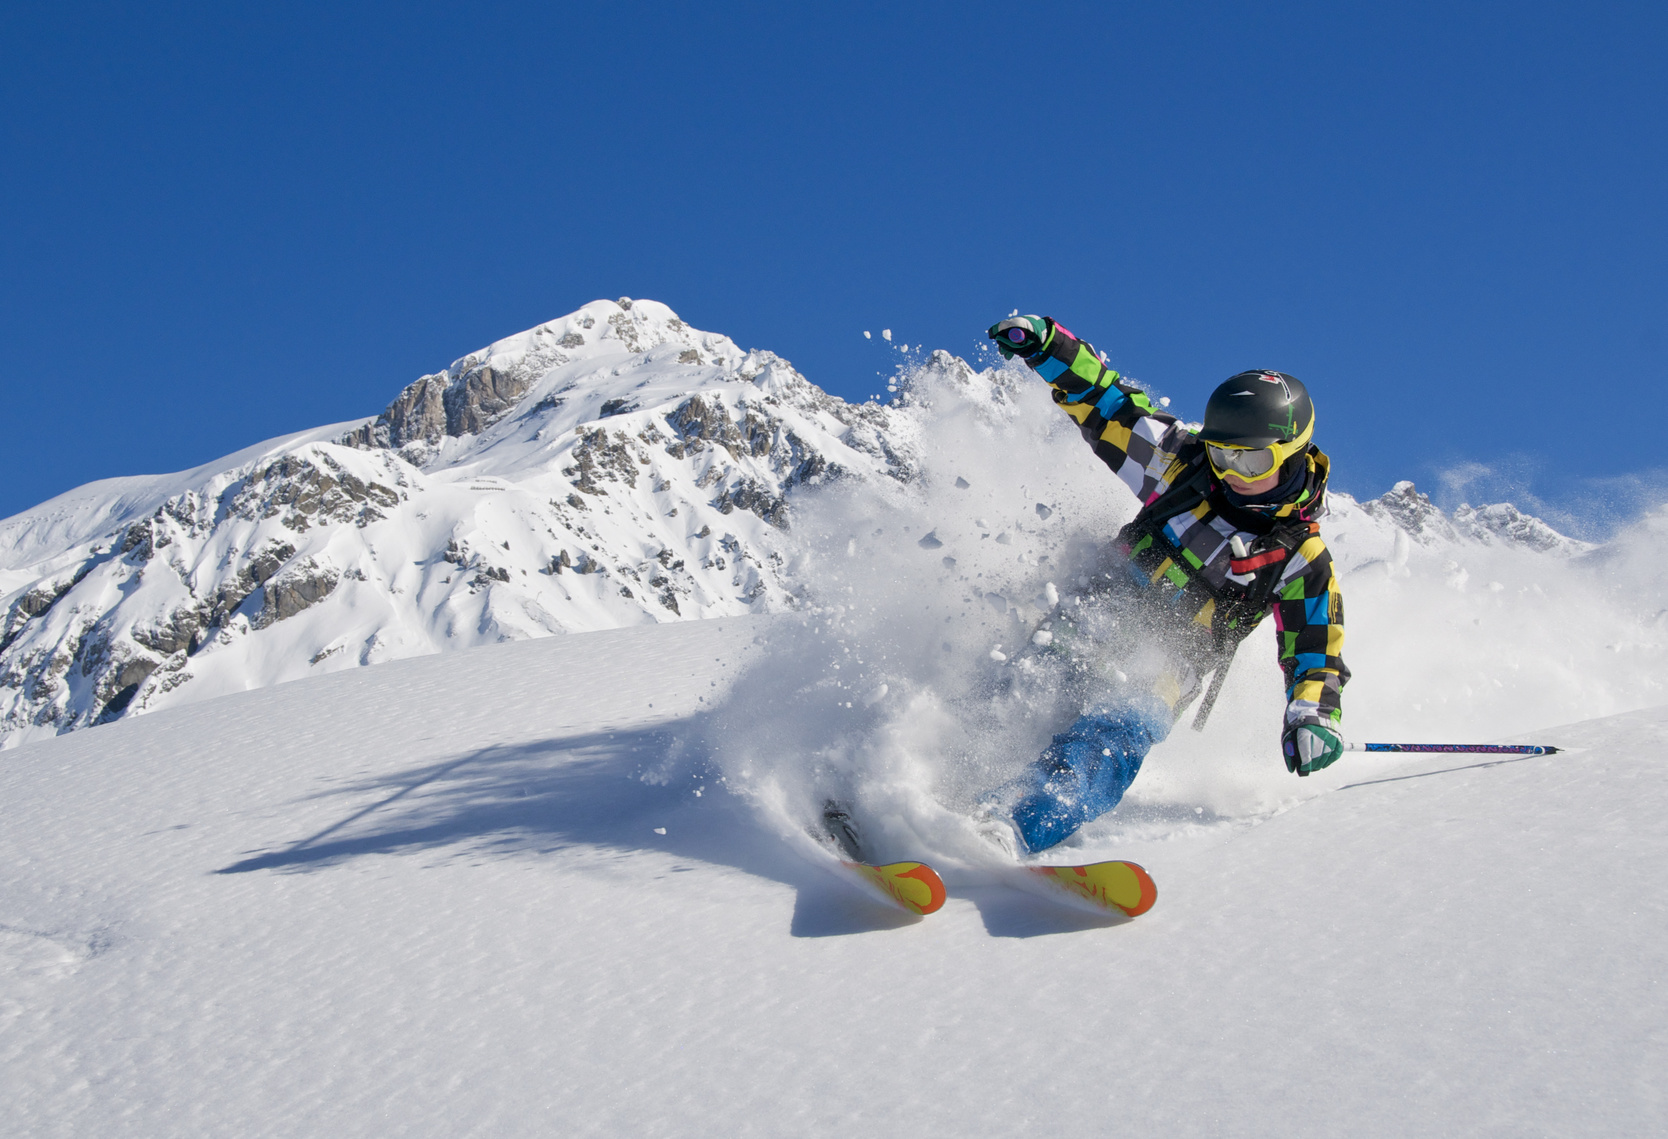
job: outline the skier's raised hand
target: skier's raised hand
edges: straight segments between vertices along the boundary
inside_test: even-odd
[[[1028,315],[1007,318],[991,326],[987,331],[987,337],[995,341],[999,350],[1004,358],[1010,359],[1017,355],[1023,358],[1037,354],[1047,345],[1052,331],[1049,321],[1043,317]]]
[[[1282,750],[1288,770],[1300,776],[1306,776],[1331,764],[1343,755],[1343,743],[1341,737],[1332,729],[1320,724],[1303,724],[1285,729],[1282,738]]]

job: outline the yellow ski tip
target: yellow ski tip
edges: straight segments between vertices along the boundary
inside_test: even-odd
[[[1152,908],[1157,898],[1156,884],[1139,864],[1122,861],[1108,861],[1078,866],[1033,866],[1028,869],[1056,885],[1105,908],[1116,908],[1131,917],[1139,916]]]
[[[904,909],[915,914],[926,915],[936,911],[945,903],[946,893],[942,880],[930,866],[919,862],[906,861],[883,865],[872,865],[846,861],[844,865],[877,887]]]

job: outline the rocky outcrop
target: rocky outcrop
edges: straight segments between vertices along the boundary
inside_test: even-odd
[[[0,630],[0,652],[4,651],[23,630],[29,621],[44,614],[84,578],[91,567],[89,563],[83,566],[74,576],[45,585],[32,587],[14,602],[7,614],[5,624]]]
[[[403,497],[397,488],[358,478],[324,452],[288,455],[263,467],[221,500],[226,513],[249,520],[281,516],[285,526],[299,534],[315,524],[350,523],[361,528],[385,517],[384,511],[396,507]]]
[[[1467,542],[1488,545],[1516,546],[1536,551],[1572,556],[1591,550],[1591,545],[1561,534],[1539,518],[1523,513],[1510,503],[1475,507],[1462,503],[1450,517],[1426,495],[1416,490],[1414,483],[1406,480],[1398,482],[1385,495],[1359,504],[1367,515],[1390,522],[1414,540],[1426,546]]]
[[[342,440],[347,445],[364,448],[377,447],[399,449],[415,442],[436,443],[444,436],[459,437],[476,434],[502,419],[523,397],[533,382],[555,365],[568,361],[560,346],[576,347],[584,343],[582,332],[573,331],[559,337],[554,335],[511,365],[493,365],[477,353],[454,364],[447,372],[423,376],[404,389],[373,422],[351,432]]]
[[[1462,503],[1454,512],[1453,519],[1455,530],[1480,543],[1514,545],[1538,551],[1572,556],[1592,550],[1594,545],[1561,534],[1539,518],[1522,512],[1512,504],[1504,503],[1474,507]]]
[[[563,474],[573,480],[575,488],[588,494],[599,495],[606,493],[602,481],[620,482],[629,488],[635,488],[640,460],[633,452],[629,438],[617,432],[611,437],[607,431],[600,429],[582,430],[578,434],[579,440],[571,452],[572,464],[563,468]]]
[[[475,434],[496,422],[520,401],[534,376],[501,372],[490,366],[478,366],[456,377],[446,373],[424,376],[406,388],[373,422],[349,434],[343,441],[352,446],[400,448],[417,441],[436,443],[443,437]]]
[[[1378,498],[1362,502],[1361,507],[1367,514],[1390,522],[1422,544],[1430,545],[1457,540],[1458,535],[1448,517],[1424,494],[1417,491],[1412,481],[1404,480],[1396,483],[1390,491]]]
[[[676,433],[677,439],[668,446],[668,452],[676,458],[683,458],[687,453],[697,452],[708,446],[720,446],[731,449],[745,445],[743,435],[727,414],[720,402],[695,395],[684,401],[665,417],[667,424]]]
[[[265,585],[295,553],[295,547],[288,543],[270,543],[263,548],[251,554],[246,564],[216,589],[207,603],[202,624],[206,630],[224,626],[254,592]],[[191,651],[195,652],[201,643],[200,639],[193,642]]]
[[[714,499],[713,505],[723,514],[728,514],[737,509],[749,511],[776,528],[784,530],[789,526],[787,503],[784,496],[774,493],[763,484],[749,479],[727,488]]]
[[[476,435],[498,422],[517,406],[533,384],[552,369],[570,361],[569,353],[604,339],[616,340],[632,354],[645,352],[688,330],[678,318],[662,319],[644,311],[629,298],[619,298],[599,331],[596,316],[584,310],[458,360],[447,371],[420,377],[400,393],[375,420],[349,433],[340,441],[352,447],[401,449],[417,443],[436,445],[444,438]],[[686,348],[678,356],[679,363],[705,363],[699,348]],[[604,416],[627,411],[629,400],[615,400]]]
[[[251,623],[254,629],[263,629],[297,614],[329,596],[340,581],[340,575],[335,571],[309,560],[306,564],[296,567],[280,576],[270,578],[264,582],[262,608]]]
[[[162,620],[135,626],[130,634],[135,643],[161,656],[168,656],[178,652],[192,653],[200,646],[199,636],[211,618],[211,607],[205,604],[195,606],[178,608]]]

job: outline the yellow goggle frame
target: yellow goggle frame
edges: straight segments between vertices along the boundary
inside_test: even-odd
[[[1313,420],[1297,438],[1287,442],[1275,442],[1263,447],[1251,448],[1222,443],[1206,442],[1207,457],[1219,477],[1232,473],[1247,481],[1255,481],[1268,476],[1284,464],[1287,459],[1306,450],[1313,433]]]

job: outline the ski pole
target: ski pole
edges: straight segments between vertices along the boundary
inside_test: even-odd
[[[1348,751],[1412,753],[1469,753],[1492,754],[1543,755],[1557,754],[1563,749],[1547,745],[1445,744],[1381,743],[1346,743],[1342,747]]]

